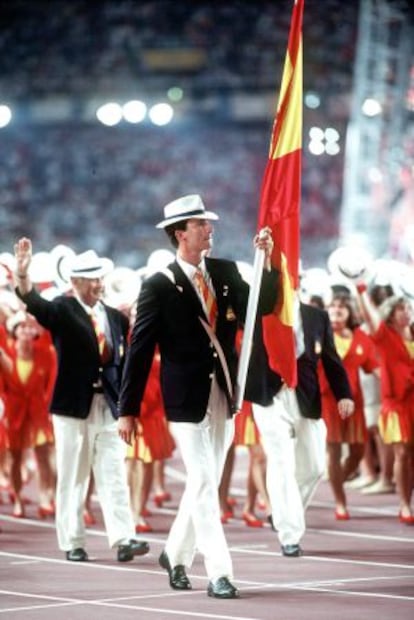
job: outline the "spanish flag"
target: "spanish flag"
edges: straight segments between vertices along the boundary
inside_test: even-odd
[[[273,313],[263,318],[263,328],[265,344],[268,352],[270,366],[280,374],[288,386],[293,387],[297,384],[296,360],[293,324],[293,307],[294,291],[298,288],[300,249],[299,235],[300,217],[302,134],[303,69],[302,62],[302,27],[304,0],[295,0],[292,15],[288,42],[276,115],[274,122],[270,145],[269,156],[262,183],[258,223],[260,228],[268,226],[272,229],[274,244],[272,263],[280,272],[282,284],[278,302]]]

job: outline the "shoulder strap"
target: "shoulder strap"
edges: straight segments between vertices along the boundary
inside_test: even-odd
[[[199,317],[200,322],[207,333],[219,357],[222,367],[223,371],[226,381],[227,388],[230,396],[233,397],[233,388],[230,377],[230,374],[225,356],[223,350],[219,341],[214,331],[208,323],[201,317]]]

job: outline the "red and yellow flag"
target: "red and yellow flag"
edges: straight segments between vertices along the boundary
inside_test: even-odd
[[[296,359],[293,326],[293,308],[294,290],[298,288],[298,279],[300,252],[299,233],[301,184],[302,128],[303,74],[302,59],[302,27],[304,0],[295,0],[292,15],[287,49],[277,110],[272,132],[269,155],[262,183],[259,213],[259,229],[268,225],[272,230],[275,244],[271,263],[280,271],[282,284],[278,302],[273,313],[263,318],[264,339],[271,367],[282,376],[287,385],[294,387],[297,382]]]

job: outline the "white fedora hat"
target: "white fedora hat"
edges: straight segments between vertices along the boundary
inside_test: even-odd
[[[71,265],[76,255],[75,251],[71,248],[63,244],[58,244],[49,252],[54,265],[55,273],[54,281],[60,290],[65,292],[71,288],[70,281],[70,273]]]
[[[357,279],[363,275],[367,274],[371,265],[373,260],[369,252],[363,248],[347,246],[342,246],[335,249],[328,258],[327,265],[329,272],[333,275],[340,274],[346,278],[353,280]]]
[[[70,265],[70,270],[69,274],[71,278],[81,277],[91,279],[103,277],[109,273],[114,267],[113,261],[107,258],[102,258],[98,256],[94,250],[88,250],[75,256]]]
[[[201,219],[217,220],[220,218],[215,213],[205,210],[205,207],[201,198],[198,194],[191,194],[179,198],[167,204],[164,208],[164,220],[160,222],[155,226],[158,228],[164,228],[175,223],[192,218]]]

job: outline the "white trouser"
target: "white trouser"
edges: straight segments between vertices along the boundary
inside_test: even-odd
[[[172,567],[180,564],[191,567],[197,549],[204,557],[205,567],[209,579],[213,580],[223,576],[232,577],[232,563],[221,521],[218,491],[226,456],[234,435],[234,421],[226,417],[228,409],[225,397],[214,378],[206,415],[200,423],[171,423],[171,430],[179,447],[186,471],[186,483],[177,514],[169,533],[165,548]]]
[[[305,531],[305,510],[308,505],[325,468],[325,451],[326,429],[323,419],[315,420],[302,417],[298,405],[295,390],[283,387],[275,397],[271,405],[266,408],[253,403],[253,414],[261,435],[262,442],[267,459],[267,488],[271,504],[273,521],[282,545],[299,543]]]
[[[110,546],[114,546],[125,540],[133,538],[135,534],[134,523],[130,507],[124,456],[124,446],[117,434],[117,425],[102,394],[95,394],[88,417],[84,420],[60,415],[52,415],[55,439],[57,478],[56,503],[56,525],[59,548],[65,551],[85,546],[85,527],[83,519],[84,502],[92,469]]]

